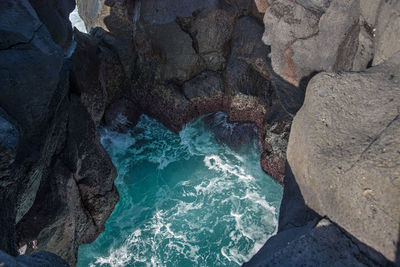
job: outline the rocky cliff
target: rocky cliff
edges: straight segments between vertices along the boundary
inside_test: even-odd
[[[263,146],[261,161],[264,170],[283,183],[287,142],[292,118],[302,105],[306,87],[311,78],[320,72],[360,71],[389,59],[398,49],[398,1],[354,1],[332,0],[325,1],[301,0],[220,1],[216,0],[200,1],[96,1],[97,10],[87,9],[88,1],[80,0],[78,4],[88,28],[100,26],[120,43],[113,48],[118,55],[129,85],[121,91],[123,102],[158,119],[176,132],[187,121],[201,114],[216,110],[226,111],[232,121],[254,121],[258,127],[260,140]],[[378,106],[386,104],[371,100],[371,95],[376,95],[374,84],[390,88],[385,99],[392,95],[393,106],[399,106],[393,90],[398,84],[398,80],[386,81],[387,77],[371,73],[385,72],[387,67],[380,66],[363,74],[355,74],[351,81],[345,81],[340,73],[336,87],[344,92],[328,101],[335,108],[325,112],[331,116],[345,112],[345,106],[353,107],[350,117],[336,117],[337,124],[351,125],[356,132],[341,128],[327,129],[320,133],[313,128],[316,123],[312,112],[309,119],[301,119],[307,107],[303,107],[293,131],[288,152],[289,168],[293,167],[294,177],[285,181],[285,195],[281,209],[280,232],[289,231],[293,226],[304,227],[302,234],[291,235],[286,233],[287,241],[305,238],[308,243],[315,239],[321,240],[310,246],[306,253],[289,263],[286,255],[303,246],[302,242],[286,248],[280,240],[285,252],[276,250],[276,258],[261,256],[263,264],[298,264],[303,263],[326,264],[344,256],[343,265],[362,265],[387,264],[386,258],[395,262],[398,237],[398,217],[392,215],[399,203],[398,188],[388,182],[386,186],[374,179],[382,195],[378,197],[372,184],[367,185],[344,177],[361,177],[362,170],[373,177],[385,175],[380,171],[376,172],[352,168],[352,174],[343,174],[345,168],[328,175],[325,163],[343,161],[348,165],[352,161],[343,155],[349,151],[360,156],[351,145],[355,142],[350,135],[373,140],[381,127],[354,123],[355,117],[363,122],[374,113],[373,102]],[[321,118],[328,107],[319,99],[310,99],[309,103],[315,104]],[[326,79],[314,85],[315,78],[307,89],[307,97],[313,86],[326,89]],[[360,88],[359,96],[366,103],[355,103],[354,88]],[[311,148],[315,146],[330,158],[325,158]],[[389,165],[395,170],[388,171],[393,178],[397,175],[396,166]],[[347,246],[354,248],[343,254],[340,250]],[[368,134],[362,128],[378,127]],[[365,105],[370,113],[364,112],[358,105]],[[395,154],[386,154],[387,159],[394,160]],[[357,190],[362,190],[361,196],[370,200],[360,199]],[[320,136],[319,142],[310,138],[315,135]],[[338,142],[336,134],[345,133]],[[371,86],[371,91],[364,90],[366,85]],[[357,209],[364,214],[355,216]],[[383,124],[385,119],[375,117]],[[125,108],[121,114],[133,108]],[[120,48],[123,43],[128,50]],[[115,113],[116,108],[108,108]]]
[[[0,3],[0,141],[1,172],[0,189],[1,206],[0,248],[12,255],[17,255],[17,248],[22,253],[46,250],[60,255],[72,265],[76,263],[77,251],[79,244],[93,241],[102,230],[107,219],[118,199],[118,194],[113,184],[116,172],[107,154],[100,144],[95,125],[76,91],[70,86],[71,60],[67,58],[68,45],[72,42],[70,24],[67,18],[74,5],[74,1],[47,1],[5,0]]]
[[[74,7],[73,0],[53,1],[4,0],[0,4],[0,178],[0,197],[3,204],[0,211],[0,248],[15,256],[17,250],[28,253],[44,249],[61,256],[74,266],[78,244],[92,242],[100,232],[119,197],[112,182],[116,174],[111,162],[100,144],[96,127],[103,124],[118,130],[135,124],[140,114],[145,113],[156,118],[174,131],[179,131],[184,124],[199,115],[218,110],[226,111],[231,121],[252,122],[257,126],[259,139],[263,150],[260,160],[262,168],[285,186],[280,214],[279,231],[248,264],[253,265],[320,265],[335,262],[339,265],[389,265],[399,261],[399,240],[398,135],[397,119],[399,111],[398,80],[399,55],[392,56],[399,50],[399,1],[341,0],[200,0],[77,0],[79,12],[91,34],[72,31],[67,17]],[[226,139],[240,142],[241,138],[232,138],[225,135]]]
[[[260,251],[246,266],[325,265],[363,266],[386,266],[399,265],[399,214],[400,192],[397,180],[399,176],[399,129],[397,125],[400,107],[399,90],[400,86],[399,73],[400,55],[397,41],[400,36],[396,25],[399,12],[398,1],[360,1],[360,20],[359,45],[354,58],[353,69],[362,72],[335,72],[331,68],[322,69],[330,72],[320,73],[311,80],[307,87],[304,104],[294,118],[291,130],[287,154],[287,166],[285,178],[285,190],[280,212],[279,230],[276,236],[270,239]],[[300,11],[303,7],[310,10],[324,3],[325,13],[334,6],[334,1],[296,1],[296,3],[285,3],[291,7],[301,4]],[[283,61],[278,58],[285,58],[278,48],[276,58],[272,58],[274,69],[283,73],[291,61],[287,58]],[[292,49],[292,57],[297,53],[302,53],[308,44],[304,43]],[[306,64],[293,65],[297,73],[308,73]],[[277,15],[270,10],[273,14],[266,13],[264,21],[271,24],[269,16]],[[312,50],[320,57],[326,50]],[[270,31],[266,27],[267,39],[275,30]],[[295,32],[297,26],[293,23],[289,28]],[[352,11],[348,8],[341,12]]]

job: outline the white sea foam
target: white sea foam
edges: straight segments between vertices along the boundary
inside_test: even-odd
[[[121,199],[106,226],[106,231],[119,235],[112,242],[100,241],[94,242],[103,242],[101,247],[108,247],[100,256],[96,250],[92,252],[96,259],[90,263],[94,266],[160,266],[225,266],[240,265],[252,256],[276,230],[278,214],[275,207],[267,201],[263,194],[269,190],[265,177],[258,164],[258,154],[240,155],[215,141],[211,133],[205,129],[200,120],[188,125],[178,136],[168,131],[160,124],[146,116],[142,116],[137,126],[130,132],[122,134],[102,129],[101,141],[106,148],[118,170],[119,176],[116,184],[120,193]],[[147,167],[152,175],[141,172],[139,177],[132,176],[132,171]],[[187,160],[193,168],[180,170],[170,164],[176,163],[185,166]]]

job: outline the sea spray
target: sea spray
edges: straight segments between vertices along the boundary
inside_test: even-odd
[[[118,171],[118,178],[115,182],[120,194],[120,200],[106,224],[105,232],[101,234],[94,243],[80,246],[78,266],[238,266],[250,259],[271,235],[275,233],[277,227],[278,209],[282,195],[282,188],[262,171],[259,165],[259,152],[256,138],[240,150],[233,150],[217,140],[203,118],[190,123],[177,135],[167,130],[163,125],[152,119],[143,115],[137,125],[125,135],[104,129],[101,133],[102,143],[109,153]]]

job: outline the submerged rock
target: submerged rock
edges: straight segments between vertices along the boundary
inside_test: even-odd
[[[321,73],[312,79],[307,89],[305,103],[294,119],[290,136],[287,157],[306,204],[322,216],[326,216],[364,243],[381,253],[391,261],[398,261],[399,224],[400,212],[400,169],[398,163],[400,159],[400,122],[399,118],[400,102],[400,54],[398,53],[389,60],[382,64],[359,73]]]

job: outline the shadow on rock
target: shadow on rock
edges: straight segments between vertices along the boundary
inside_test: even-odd
[[[330,266],[334,262],[339,266],[394,266],[383,255],[360,241],[326,217],[322,217],[306,205],[299,187],[295,179],[288,163],[286,161],[286,174],[284,182],[284,194],[280,209],[279,226],[278,233],[269,239],[259,251],[251,260],[242,265],[246,267],[253,266],[320,266],[325,265]]]

